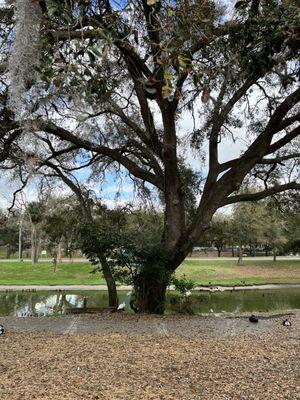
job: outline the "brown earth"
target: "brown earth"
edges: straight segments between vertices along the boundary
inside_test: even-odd
[[[126,399],[137,400],[188,400],[192,399],[215,400],[255,400],[300,399],[300,313],[291,317],[292,327],[283,327],[281,323],[284,317],[262,320],[257,324],[250,324],[246,318],[205,318],[196,316],[160,317],[116,315],[73,318],[61,317],[67,328],[59,334],[50,329],[60,319],[44,318],[47,322],[48,332],[35,332],[39,319],[27,319],[27,327],[22,333],[16,319],[1,318],[0,322],[7,326],[8,332],[0,338],[0,400],[27,400],[31,399],[52,400]],[[31,320],[33,329],[29,328]]]

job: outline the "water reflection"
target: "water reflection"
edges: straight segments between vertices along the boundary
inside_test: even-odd
[[[257,290],[250,290],[229,292],[202,292],[194,293],[189,299],[189,306],[194,313],[211,313],[230,312],[235,313],[261,311],[259,312],[300,309],[300,289],[291,289]],[[108,297],[106,292],[102,291],[81,291],[65,292],[43,291],[38,291],[34,292],[0,292],[0,315],[5,316],[11,315],[20,317],[58,315],[65,314],[68,308],[82,308],[86,297],[87,307],[106,307],[108,303]],[[178,295],[173,292],[168,293],[167,308],[167,313],[175,313],[181,311],[178,307]],[[120,303],[125,302],[125,310],[130,311],[129,303],[130,299],[126,292],[119,292],[119,299]]]

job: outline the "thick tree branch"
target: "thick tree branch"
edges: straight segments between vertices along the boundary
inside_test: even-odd
[[[281,163],[284,161],[292,159],[299,158],[300,157],[300,153],[299,152],[295,152],[295,153],[288,154],[283,156],[280,156],[273,158],[262,159],[259,163],[260,164],[272,164]]]
[[[100,145],[81,138],[78,136],[63,128],[59,127],[52,123],[36,120],[36,130],[41,130],[53,134],[63,140],[68,141],[79,147],[87,150],[92,151],[103,156],[106,156],[112,159],[128,169],[129,172],[137,178],[146,181],[159,188],[163,189],[163,183],[158,176],[156,176],[152,173],[142,168],[123,154],[127,149],[112,149],[105,146]]]
[[[265,129],[264,134],[265,135],[269,135],[273,136],[274,134],[278,132],[278,129],[284,121],[284,119],[287,114],[300,100],[300,88],[296,90],[288,96],[287,97],[276,109],[270,119]],[[281,127],[280,130],[282,129]]]
[[[291,125],[296,122],[300,122],[300,113],[298,113],[293,116],[288,118],[286,118],[283,120],[282,120],[281,124],[278,125],[278,128],[276,132],[280,132],[281,130],[285,129]]]
[[[266,155],[271,154],[283,147],[287,144],[289,143],[298,136],[300,135],[300,125],[294,129],[283,137],[269,146],[269,148],[267,151]]]
[[[236,203],[240,202],[257,201],[278,193],[289,190],[300,190],[300,184],[295,182],[291,182],[286,184],[274,186],[261,192],[242,194],[228,197],[223,203],[223,205],[233,204]]]

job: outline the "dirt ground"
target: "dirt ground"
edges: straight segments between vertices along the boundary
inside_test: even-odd
[[[282,327],[283,317],[261,319],[258,324],[250,324],[246,318],[204,317],[194,316],[154,317],[148,316],[114,315],[47,318],[23,318],[1,317],[0,323],[5,325],[7,331],[0,339],[0,400],[38,399],[57,400],[97,399],[110,400],[119,399],[144,400],[188,400],[192,399],[215,400],[255,400],[300,399],[300,313],[289,317],[293,327]]]

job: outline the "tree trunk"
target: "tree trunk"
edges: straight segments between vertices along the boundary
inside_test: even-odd
[[[235,253],[233,245],[231,248],[232,256],[233,257],[235,257]]]
[[[52,260],[53,268],[53,272],[55,273],[57,269],[57,254],[55,253],[54,252]]]
[[[116,285],[115,280],[113,276],[109,265],[105,257],[101,254],[99,254],[98,257],[100,261],[102,268],[103,275],[107,285],[108,291],[109,303],[109,307],[117,307],[118,305],[118,299]]]
[[[239,266],[243,265],[243,252],[241,246],[239,246],[238,249],[238,260],[237,265]]]
[[[155,267],[153,269],[149,269],[149,271],[145,272],[140,275],[135,283],[135,288],[136,304],[139,313],[159,314],[163,314],[165,310],[166,300],[166,292],[169,281],[168,276],[171,276],[166,272],[162,272],[162,270]]]
[[[37,233],[37,229],[35,224],[32,224],[31,231],[31,253],[32,265],[36,265],[38,260],[38,246]]]
[[[178,244],[178,241],[185,229],[184,197],[184,193],[182,189],[182,184],[178,166],[177,151],[177,145],[176,130],[174,112],[167,101],[164,104],[164,112],[162,113],[164,129],[164,135],[163,139],[164,143],[164,155],[165,177],[164,188],[165,210],[164,226],[165,230],[164,235],[164,244],[167,256],[171,256]]]
[[[10,259],[11,254],[12,250],[11,252],[11,248],[10,244],[7,244],[6,249],[6,258],[9,259]]]
[[[18,257],[20,262],[23,261],[23,254],[22,237],[22,231],[23,225],[23,221],[21,218],[19,226],[19,231],[18,248]]]
[[[273,262],[276,262],[277,260],[277,255],[276,248],[273,248]]]
[[[219,259],[221,256],[221,249],[218,248],[217,250],[218,254]]]
[[[62,263],[62,250],[61,252],[62,248],[61,250],[62,244],[62,240],[60,240],[58,244],[57,253],[57,261],[60,263]]]

